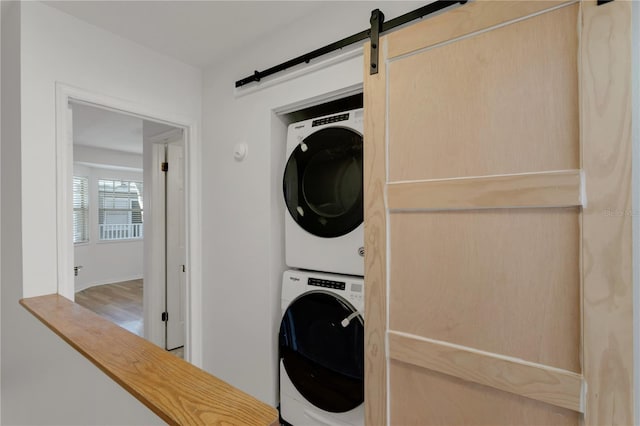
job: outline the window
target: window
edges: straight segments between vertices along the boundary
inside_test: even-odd
[[[73,242],[78,243],[89,242],[88,209],[88,178],[84,177],[79,177],[73,176]]]
[[[107,180],[99,179],[98,184],[98,192],[99,240],[108,240],[143,239],[143,203],[142,199],[143,187],[142,182],[114,180]]]

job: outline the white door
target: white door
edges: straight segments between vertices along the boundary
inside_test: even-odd
[[[167,145],[167,157],[168,169],[166,173],[166,310],[168,317],[166,324],[166,349],[170,350],[184,346],[185,336],[186,272],[185,216],[184,139]]]

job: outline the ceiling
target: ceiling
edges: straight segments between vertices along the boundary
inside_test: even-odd
[[[244,47],[256,40],[269,35],[283,26],[311,13],[327,2],[319,1],[148,1],[124,1],[114,0],[74,1],[44,1],[46,4],[103,29],[156,51],[197,67],[203,67]],[[79,145],[142,154],[143,127],[145,137],[154,136],[172,129],[164,124],[146,121],[136,117],[82,104],[73,104],[74,145]]]
[[[91,24],[160,53],[196,67],[204,67],[232,56],[240,50],[249,48],[253,42],[273,35],[303,18],[319,14],[321,8],[336,6],[338,2],[322,1],[264,1],[170,0],[165,1],[149,0],[112,0],[72,1],[44,0],[44,3]],[[74,105],[74,144],[142,154],[143,121],[138,118],[85,105]],[[385,11],[389,10],[388,18],[416,7],[415,2],[395,1],[385,3]],[[356,13],[359,18],[368,17],[368,11],[378,6],[375,1],[354,1],[340,0],[340,6],[350,5],[367,13]],[[144,122],[144,136],[157,135],[171,128],[158,123]]]
[[[44,1],[44,3],[89,23],[166,55],[198,67],[203,67],[228,56],[239,49],[245,48],[253,42],[269,35],[309,14],[327,3],[322,1],[117,1]]]
[[[173,127],[160,123],[146,121],[136,117],[91,106],[73,103],[73,133],[74,145],[86,146],[139,154],[143,154],[143,125],[145,136],[150,137],[155,136],[173,129]]]

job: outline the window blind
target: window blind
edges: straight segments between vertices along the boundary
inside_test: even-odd
[[[110,180],[100,179],[98,183],[98,208],[99,240],[112,240],[135,239],[143,238],[143,183],[134,181]]]
[[[89,204],[88,195],[88,178],[84,177],[79,177],[73,176],[73,243],[80,243],[89,241],[88,208]]]

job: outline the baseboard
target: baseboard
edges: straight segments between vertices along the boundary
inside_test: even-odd
[[[85,290],[89,288],[102,285],[111,284],[127,281],[135,280],[139,279],[143,279],[143,275],[134,275],[136,276],[120,277],[122,278],[104,280],[93,282],[85,286],[75,288],[75,293]]]

